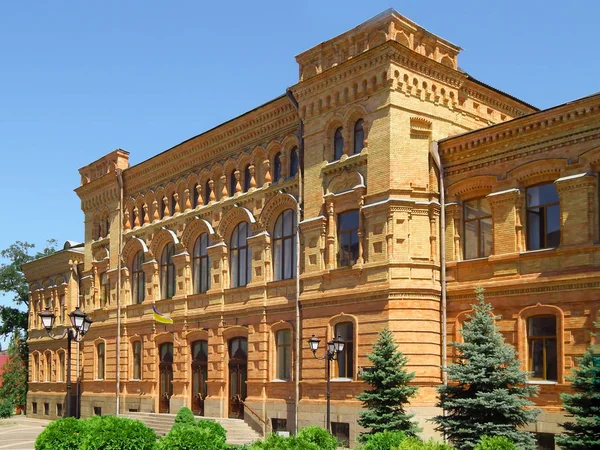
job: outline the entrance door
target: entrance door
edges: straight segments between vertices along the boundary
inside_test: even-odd
[[[229,409],[229,418],[244,418],[244,409],[242,401],[246,400],[247,394],[247,388],[246,384],[247,378],[247,340],[244,338],[234,338],[229,341],[229,396],[230,400]]]
[[[160,359],[159,368],[160,377],[159,382],[160,389],[159,390],[160,397],[159,398],[159,413],[170,413],[170,399],[173,394],[173,387],[172,383],[173,377],[173,343],[165,343],[160,345],[159,350]]]
[[[205,339],[204,340],[196,341],[191,344],[192,356],[192,397],[191,402],[192,406],[192,410],[195,415],[204,415],[204,403],[207,393],[208,361],[208,343]]]

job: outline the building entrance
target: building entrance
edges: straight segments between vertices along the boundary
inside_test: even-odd
[[[195,415],[204,415],[204,403],[207,393],[208,363],[208,342],[205,340],[194,341],[191,345],[192,357],[192,389],[191,393],[192,397],[191,402],[192,410]]]
[[[247,398],[247,388],[246,384],[247,378],[247,339],[243,338],[234,338],[229,341],[229,418],[244,418],[244,406],[242,402]]]
[[[159,350],[160,361],[159,366],[159,413],[170,413],[170,399],[173,394],[173,387],[172,383],[173,379],[173,343],[165,343],[160,345]]]

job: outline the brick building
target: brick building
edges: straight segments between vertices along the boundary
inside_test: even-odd
[[[364,388],[359,374],[379,330],[390,326],[416,377],[420,390],[412,406],[428,436],[434,432],[426,419],[437,414],[435,388],[442,380],[440,366],[474,300],[474,286],[483,285],[496,309],[501,330],[518,351],[541,389],[538,401],[544,412],[532,429],[540,433],[556,433],[561,417],[558,394],[568,389],[565,376],[589,342],[593,318],[598,316],[598,170],[600,162],[600,94],[543,111],[480,82],[457,68],[460,49],[390,9],[359,26],[298,55],[299,81],[276,99],[130,168],[126,151],[118,149],[80,169],[81,185],[76,189],[85,217],[85,243],[24,267],[31,286],[30,336],[31,376],[28,411],[55,414],[64,397],[64,344],[48,339],[36,315],[48,305],[63,322],[78,301],[95,322],[80,345],[81,415],[135,411],[172,412],[185,405],[208,417],[240,417],[256,428],[293,429],[325,421],[325,364],[313,357],[306,342],[314,333],[323,343],[339,334],[347,343],[343,355],[332,366],[332,420],[334,432],[353,442],[360,430],[356,421],[361,404],[353,398]],[[175,322],[164,326],[154,320],[152,303]],[[444,198],[440,198],[438,153],[443,171]],[[445,234],[440,234],[442,212],[445,216]]]

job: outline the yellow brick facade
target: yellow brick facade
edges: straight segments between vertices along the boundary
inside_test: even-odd
[[[314,334],[324,342],[332,338],[338,324],[352,324],[350,376],[332,381],[332,422],[348,424],[351,442],[360,431],[356,421],[361,404],[353,398],[365,388],[359,377],[360,368],[369,366],[367,355],[381,328],[390,326],[416,377],[419,393],[412,405],[428,436],[434,432],[426,419],[437,413],[435,388],[441,381],[443,339],[440,268],[440,200],[438,171],[430,155],[431,143],[438,140],[446,189],[447,341],[458,339],[460,324],[473,301],[473,287],[482,284],[495,307],[502,332],[523,356],[527,354],[526,320],[533,315],[552,314],[559,318],[559,376],[555,383],[543,384],[539,401],[545,412],[537,430],[556,432],[551,424],[559,421],[558,394],[568,388],[563,379],[590,341],[591,320],[598,315],[598,224],[597,173],[600,154],[598,95],[542,112],[457,70],[460,48],[430,33],[391,9],[346,33],[296,56],[301,80],[280,97],[130,168],[126,151],[116,150],[80,170],[82,183],[77,189],[85,219],[85,240],[80,263],[80,303],[95,322],[81,344],[81,414],[115,413],[118,360],[121,412],[175,410],[195,402],[192,342],[207,341],[207,384],[203,414],[222,418],[232,414],[233,357],[227,347],[237,338],[247,339],[246,421],[257,428],[275,418],[286,419],[288,430],[293,431],[297,403],[299,426],[325,423],[325,365],[313,357],[305,341]],[[555,181],[560,198],[561,242],[557,248],[527,253],[524,195],[528,186]],[[47,282],[69,266],[59,261],[38,270],[33,262],[25,269],[32,286],[30,320],[31,367],[42,364],[39,355],[54,354],[64,342],[49,341],[36,318],[42,301],[55,284]],[[487,257],[463,261],[463,201],[487,196],[493,212],[493,252]],[[286,210],[296,213],[300,199],[300,292],[294,277],[277,281],[278,260],[276,222]],[[247,223],[250,283],[234,287],[236,251],[232,238],[240,223]],[[208,234],[209,290],[195,294],[194,245],[200,235]],[[32,371],[28,407],[61,397],[62,386],[55,377],[43,382]],[[292,338],[290,379],[278,380],[278,332],[288,329]],[[339,226],[345,213],[356,215],[351,265],[342,267],[344,244]],[[172,393],[161,388],[160,345],[173,343]],[[296,394],[295,331],[298,324],[300,336],[299,398]],[[175,322],[164,326],[154,321],[152,303]],[[173,271],[174,295],[163,295],[168,269]],[[145,277],[143,302],[137,303],[136,280]],[[104,347],[105,373],[98,376],[99,344]],[[162,257],[171,245],[174,249],[173,261],[163,267]],[[70,293],[66,307],[72,311],[78,296]],[[299,158],[300,173],[293,173],[294,151]],[[138,254],[144,257],[139,270],[134,267]],[[336,151],[336,130],[344,142]],[[116,340],[120,307],[120,345]],[[139,377],[133,373],[136,363],[141,367]],[[360,122],[363,134],[354,132]]]

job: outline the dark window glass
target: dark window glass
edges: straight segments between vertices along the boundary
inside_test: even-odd
[[[140,380],[142,371],[142,343],[139,341],[135,341],[132,346],[133,354],[133,359],[132,363],[133,363],[132,373],[133,379]]]
[[[202,293],[207,291],[210,287],[210,272],[209,259],[207,251],[209,241],[207,233],[202,233],[197,239],[194,245],[193,254],[193,273],[194,293]]]
[[[287,419],[277,418],[271,418],[272,426],[272,431],[275,433],[279,431],[287,431]]]
[[[108,274],[104,271],[100,276],[100,307],[103,308],[107,306],[109,295],[109,285]]]
[[[295,277],[296,271],[296,241],[295,237],[296,227],[296,215],[294,210],[289,209],[281,213],[275,224],[273,236],[273,246],[274,276],[275,280],[289,279]]]
[[[172,216],[175,214],[176,204],[175,194],[172,194],[170,197],[170,215]]]
[[[210,196],[211,192],[210,183],[208,180],[205,185],[204,194],[204,204],[207,205],[210,201]]]
[[[276,347],[277,369],[277,378],[280,380],[291,380],[291,330],[287,329],[285,330],[281,330],[276,333]]]
[[[196,208],[198,205],[199,200],[198,191],[198,185],[197,183],[193,185],[192,192],[192,208]]]
[[[105,343],[101,343],[97,345],[97,379],[99,380],[103,380],[105,376]]]
[[[142,204],[142,206],[140,209],[140,225],[141,225],[145,224],[147,220],[146,219],[146,212]]]
[[[130,227],[133,228],[135,227],[136,217],[136,209],[134,208],[131,209],[130,220]]]
[[[246,239],[250,236],[248,223],[242,222],[235,227],[230,242],[230,262],[231,284],[231,288],[246,286],[251,280],[251,252]]]
[[[554,182],[542,185],[536,186],[527,189],[527,250],[533,250],[557,247],[560,242],[560,211],[558,194]]]
[[[294,177],[295,177],[298,172],[299,168],[299,162],[298,149],[299,148],[295,147],[291,150],[290,157],[290,166],[289,177],[293,178]]]
[[[484,198],[467,201],[464,204],[464,258],[469,259],[486,257],[491,254],[493,240],[491,211],[488,200]]]
[[[338,228],[339,250],[339,266],[351,266],[355,264],[358,258],[358,239],[359,217],[359,210],[352,210],[338,215]]]
[[[243,192],[248,192],[250,188],[251,176],[250,169],[250,165],[245,166],[244,175],[244,181]]]
[[[159,201],[159,206],[158,204],[159,210],[159,218],[162,219],[164,218],[166,210],[166,204],[163,197]]]
[[[203,399],[207,396],[208,363],[208,341],[204,340],[194,341],[191,345],[192,349],[192,388],[194,393],[200,394]]]
[[[349,423],[331,422],[331,430],[332,436],[336,438],[341,446],[345,448],[349,447]]]
[[[52,381],[51,377],[52,371],[51,366],[52,368],[52,356],[49,352],[45,355],[46,357],[46,368],[45,381],[49,382]]]
[[[553,381],[557,381],[557,357],[556,316],[536,316],[528,319],[527,323],[527,327],[529,358],[529,369],[532,373],[532,378]]]
[[[165,247],[162,252],[160,269],[161,295],[163,299],[168,299],[173,297],[176,289],[175,270],[175,266],[173,262],[173,258],[175,250],[174,244],[170,241]]]
[[[145,274],[143,270],[144,256],[144,252],[139,250],[134,257],[132,267],[132,299],[133,303],[142,303],[145,298]]]
[[[340,337],[345,342],[344,349],[341,353],[338,354],[337,365],[338,366],[337,375],[340,378],[353,378],[354,360],[354,354],[353,339],[354,335],[353,324],[352,322],[344,322],[336,325],[335,328],[334,333],[336,337]]]
[[[354,154],[360,153],[364,147],[364,135],[363,118],[356,121],[354,128]]]
[[[334,138],[334,160],[339,160],[342,156],[344,153],[344,141],[342,133],[342,128],[340,127],[335,131]]]
[[[281,153],[277,153],[274,158],[273,165],[273,182],[277,182],[280,180],[281,176],[282,169],[281,160]]]
[[[59,361],[58,376],[58,380],[56,381],[64,382],[65,380],[66,368],[66,363],[65,352],[61,352],[60,354],[59,352]]]
[[[235,175],[235,170],[233,170],[230,175],[229,179],[230,183],[229,190],[229,195],[232,196],[236,193],[236,189],[237,181]]]
[[[555,438],[554,434],[548,433],[536,433],[537,450],[555,450]]]

